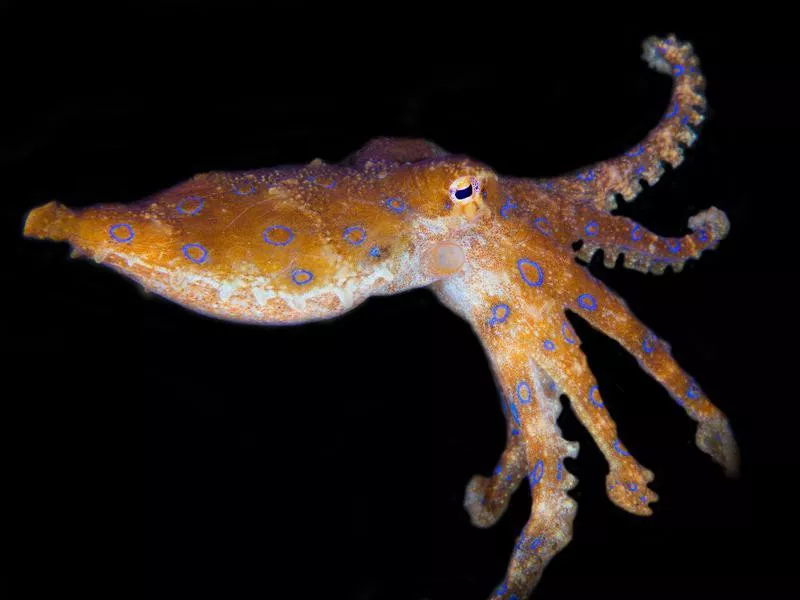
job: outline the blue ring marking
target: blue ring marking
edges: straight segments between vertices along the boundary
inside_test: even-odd
[[[541,481],[544,474],[545,469],[543,460],[539,459],[536,463],[530,475],[530,487],[532,488]]]
[[[509,409],[517,425],[521,426],[521,424],[518,410],[516,406],[513,402],[509,402]]]
[[[595,298],[591,294],[585,293],[578,296],[578,303],[580,307],[586,310],[593,311],[597,309],[597,303]]]
[[[531,391],[530,387],[528,383],[524,381],[520,381],[516,387],[516,394],[517,398],[521,404],[527,404],[531,402]],[[525,392],[523,395],[523,391]]]
[[[208,256],[208,252],[205,247],[200,244],[194,243],[187,243],[182,247],[182,251],[185,257],[189,260],[197,264],[202,264],[207,260]],[[201,258],[195,258],[190,255],[189,251],[196,248],[200,249],[202,253]]]
[[[388,197],[385,203],[386,207],[391,211],[397,214],[402,213],[406,208],[406,204],[404,200],[398,197]]]
[[[263,238],[265,242],[271,245],[278,246],[285,246],[292,242],[295,236],[294,232],[289,228],[285,226],[281,225],[273,225],[264,229],[263,234]],[[283,242],[279,242],[271,240],[269,236],[274,230],[280,230],[286,232],[288,236],[287,240]]]
[[[629,151],[626,155],[626,156],[631,157],[636,157],[644,153],[645,149],[645,145],[640,145],[638,149],[635,151]]]
[[[513,595],[509,597],[509,600],[518,600],[518,597],[515,595]]]
[[[590,388],[588,396],[591,404],[599,408],[605,407],[602,401],[595,398],[596,393],[599,392],[597,385],[594,385]]]
[[[681,120],[682,125],[686,126],[689,120],[689,115],[684,115]]]
[[[655,337],[651,334],[646,334],[642,341],[642,349],[645,354],[652,354],[655,348]]]
[[[510,309],[507,304],[502,303],[498,303],[492,307],[492,317],[488,321],[488,325],[495,325],[506,321],[510,313]],[[501,310],[504,311],[501,317],[498,314]]]
[[[644,496],[640,496],[640,500],[643,504],[647,504],[647,500],[645,496],[643,495]]]
[[[517,260],[518,269],[522,278],[529,287],[538,287],[542,285],[544,278],[544,274],[540,266],[532,260],[525,258]],[[530,281],[522,269],[523,265],[531,265],[537,272],[539,278],[535,281]]]
[[[557,481],[561,481],[562,479],[563,469],[563,465],[562,461],[559,460],[557,466]]]
[[[573,329],[572,329],[570,324],[566,321],[564,321],[561,329],[562,335],[567,343],[572,344],[577,344],[577,339],[569,336],[568,332],[570,332],[574,337],[575,333]]]
[[[377,245],[370,247],[370,249],[369,254],[374,257],[376,258],[380,256],[380,251]]]
[[[599,231],[599,224],[595,221],[591,221],[585,226],[584,230],[587,236],[596,236]]]
[[[517,203],[514,202],[511,198],[511,196],[506,197],[504,205],[501,207],[500,212],[501,217],[505,219],[509,217],[509,211],[510,211],[518,207]]]
[[[502,473],[502,465],[498,464],[495,468],[493,472],[494,475],[497,475]]]
[[[237,182],[232,182],[231,185],[232,191],[237,195],[241,196],[245,196],[252,195],[256,190],[256,184],[252,181],[248,181],[250,188],[246,190],[242,190],[237,187]]]
[[[620,440],[616,439],[613,444],[613,448],[622,456],[630,456],[630,455],[627,451],[623,450],[620,444]]]
[[[636,241],[641,240],[644,234],[643,230],[641,226],[637,224],[635,224],[631,232],[631,240]]]
[[[674,254],[680,252],[681,248],[681,240],[678,238],[667,241],[667,246],[669,251]]]
[[[529,546],[530,551],[531,550],[536,550],[543,542],[543,536],[538,536],[532,540]]]
[[[293,282],[298,285],[304,285],[308,283],[313,280],[313,274],[309,271],[302,269],[296,269],[292,272],[291,277]]]
[[[550,351],[554,350],[555,348],[555,344],[551,339],[550,341],[549,339],[544,341],[543,346],[545,350]]]
[[[512,434],[513,436],[517,436],[521,433],[515,428],[513,429],[512,430]]]
[[[640,175],[642,175],[643,174],[645,170],[645,166],[644,165],[640,165],[635,171],[635,174]]]
[[[506,481],[511,482],[513,481],[513,479],[511,475],[507,475],[506,477]]]
[[[626,482],[626,488],[630,491],[634,492],[638,490],[638,487],[636,483],[632,482],[628,482],[627,484]]]
[[[587,182],[592,181],[595,177],[595,172],[592,168],[586,171],[577,175],[576,177],[578,180]]]
[[[698,240],[703,243],[707,242],[709,238],[708,233],[706,229],[702,229],[698,234]]]
[[[129,225],[125,223],[118,223],[113,225],[109,229],[109,234],[111,238],[118,242],[122,243],[126,243],[131,241],[134,237],[134,233],[133,228]],[[119,236],[116,232],[116,230],[121,228],[127,230],[127,236],[123,237]]]
[[[191,216],[195,215],[203,208],[205,201],[201,196],[186,196],[177,204],[176,208],[179,213],[183,215]],[[183,206],[187,201],[197,201],[200,203],[192,210],[186,211]]]
[[[544,235],[549,237],[551,234],[551,227],[550,223],[547,218],[543,217],[538,217],[533,220],[532,224],[538,231]]]
[[[346,241],[355,246],[360,246],[365,240],[367,236],[366,230],[362,227],[358,226],[350,226],[345,229],[343,233],[343,237]],[[356,232],[360,234],[360,236],[358,239],[354,240],[350,238],[350,234]]]
[[[449,199],[448,198],[445,202],[445,206],[444,204],[446,210],[450,210],[452,208],[453,204],[451,200]]]
[[[672,110],[667,114],[666,114],[664,118],[667,119],[674,117],[678,112],[679,108],[678,102],[677,101],[673,103]]]
[[[500,595],[504,594],[507,590],[507,584],[508,583],[504,582],[499,586],[495,589],[496,594]]]
[[[685,70],[683,66],[678,64],[674,65],[673,66],[673,76],[677,78],[684,74]]]
[[[686,394],[688,398],[693,400],[697,399],[701,397],[701,391],[698,385],[693,380],[689,383]]]
[[[552,380],[551,380],[548,386],[548,389],[553,392],[557,391],[556,390],[556,385],[554,381]]]

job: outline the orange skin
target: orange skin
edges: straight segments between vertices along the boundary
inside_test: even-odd
[[[712,207],[689,220],[692,233],[681,238],[661,238],[626,218],[610,214],[617,194],[630,201],[640,190],[640,178],[654,184],[662,173],[662,161],[677,166],[683,158],[679,142],[690,146],[696,136],[689,126],[701,123],[703,79],[691,47],[672,38],[646,40],[644,57],[653,68],[674,75],[673,97],[664,119],[640,144],[621,156],[551,180],[500,178],[490,168],[466,157],[455,157],[424,140],[375,139],[340,165],[330,166],[317,159],[308,165],[246,172],[204,174],[132,205],[99,205],[75,212],[53,202],[31,211],[25,225],[25,236],[71,242],[74,252],[110,266],[156,292],[195,311],[229,320],[273,324],[299,323],[339,315],[370,297],[429,285],[440,300],[470,323],[485,347],[505,399],[509,441],[492,478],[475,476],[468,485],[464,504],[475,526],[488,527],[498,520],[519,483],[527,476],[532,490],[532,514],[515,547],[505,579],[491,598],[527,598],[548,561],[570,541],[576,502],[566,494],[577,481],[563,466],[563,458],[577,456],[578,445],[564,440],[556,423],[562,392],[609,462],[608,495],[614,503],[633,514],[648,515],[657,496],[646,486],[654,476],[630,455],[617,433],[565,311],[572,310],[625,347],[699,424],[696,444],[733,475],[738,469],[738,451],[727,420],[672,358],[669,348],[630,313],[625,303],[573,259],[587,260],[601,248],[609,266],[623,253],[626,267],[658,274],[670,265],[675,271],[725,237],[729,225],[724,213]]]

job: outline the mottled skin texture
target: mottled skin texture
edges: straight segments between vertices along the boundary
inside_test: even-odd
[[[656,495],[647,487],[654,475],[628,453],[606,408],[565,311],[577,312],[593,326],[620,342],[699,424],[696,444],[733,475],[738,469],[737,449],[727,420],[671,356],[669,347],[634,317],[623,302],[579,264],[601,248],[609,266],[623,253],[626,267],[658,274],[670,265],[675,271],[726,236],[728,224],[724,214],[713,207],[689,220],[692,233],[681,238],[661,238],[628,219],[610,214],[618,195],[629,201],[640,191],[640,180],[656,183],[665,161],[676,167],[682,160],[682,144],[692,144],[704,105],[698,62],[688,44],[652,38],[646,42],[644,58],[657,70],[674,75],[673,95],[664,118],[640,144],[621,156],[554,179],[538,180],[499,177],[488,167],[468,158],[453,156],[425,140],[375,139],[340,165],[330,166],[317,159],[308,165],[246,172],[204,174],[132,205],[99,205],[75,212],[53,202],[31,211],[25,226],[26,236],[69,241],[76,252],[112,267],[152,290],[193,310],[228,320],[273,324],[297,323],[340,315],[370,296],[429,286],[441,301],[469,322],[484,345],[503,394],[509,440],[492,477],[474,476],[468,486],[464,505],[475,525],[486,528],[498,520],[516,487],[527,477],[532,490],[532,514],[514,549],[506,577],[491,598],[527,598],[546,564],[571,538],[576,502],[566,494],[577,481],[564,467],[563,458],[577,456],[577,444],[564,440],[556,423],[562,393],[568,396],[575,414],[592,435],[608,461],[607,492],[614,504],[637,515],[649,515]]]

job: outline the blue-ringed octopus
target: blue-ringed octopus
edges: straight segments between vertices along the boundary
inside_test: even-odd
[[[675,272],[725,237],[730,226],[724,213],[713,207],[690,218],[688,235],[669,239],[655,234],[628,218],[612,214],[619,196],[629,202],[641,191],[640,180],[652,185],[663,175],[663,162],[675,167],[683,160],[683,146],[692,146],[705,109],[704,80],[691,46],[672,37],[645,40],[643,57],[652,68],[673,77],[672,97],[661,122],[640,142],[622,155],[555,178],[533,179],[500,176],[478,160],[451,154],[423,139],[375,138],[340,164],[330,165],[318,159],[304,165],[235,172],[207,172],[131,205],[104,204],[73,211],[53,201],[29,212],[23,231],[27,237],[70,242],[74,255],[85,255],[139,282],[146,289],[200,313],[226,320],[262,324],[295,324],[339,316],[371,297],[428,286],[441,302],[469,323],[484,347],[501,391],[507,426],[507,444],[491,477],[476,475],[467,484],[464,505],[474,526],[490,527],[503,515],[512,494],[526,478],[531,491],[531,515],[514,547],[506,574],[491,599],[518,600],[529,597],[549,561],[570,541],[577,504],[568,493],[577,483],[563,459],[577,456],[578,444],[563,439],[557,422],[563,394],[608,461],[607,494],[613,503],[632,514],[648,515],[657,496],[648,486],[655,476],[630,453],[603,401],[601,391],[566,315],[569,310],[620,343],[697,423],[696,445],[733,475],[738,471],[738,451],[727,419],[672,357],[669,345],[640,322],[617,295],[590,274],[585,264],[600,249],[609,267],[623,254],[625,267],[658,275],[670,266]]]

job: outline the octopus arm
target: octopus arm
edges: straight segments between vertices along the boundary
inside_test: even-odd
[[[616,425],[604,403],[596,380],[580,347],[580,340],[569,325],[562,310],[543,309],[545,328],[555,329],[554,323],[561,323],[561,339],[541,348],[534,346],[533,357],[570,399],[570,406],[580,422],[589,432],[609,464],[609,472],[606,479],[608,496],[614,504],[627,511],[642,516],[648,516],[652,514],[649,504],[658,500],[658,496],[646,486],[654,479],[654,474],[639,463],[625,447],[618,433]]]
[[[675,168],[683,161],[683,144],[691,147],[697,136],[690,126],[698,126],[702,121],[706,102],[703,95],[704,79],[699,70],[699,61],[689,43],[679,43],[673,35],[665,39],[650,37],[643,44],[643,58],[651,68],[663,73],[672,75],[674,81],[670,103],[664,116],[657,126],[638,144],[619,157],[588,166],[572,173],[554,178],[537,180],[540,188],[558,196],[591,200],[598,210],[611,211],[617,206],[615,197],[619,195],[630,202],[641,190],[640,180],[645,180],[650,185],[655,184],[663,173],[663,162],[668,163]]]
[[[692,233],[679,237],[663,237],[651,232],[629,218],[616,216],[588,207],[579,212],[585,213],[573,224],[573,241],[582,240],[582,245],[576,256],[588,263],[596,251],[602,250],[606,267],[613,268],[620,254],[624,255],[624,267],[646,273],[662,274],[668,266],[679,273],[688,259],[698,259],[703,251],[715,248],[728,233],[729,223],[725,213],[714,207],[701,212],[689,219],[688,226]]]
[[[672,356],[669,344],[657,337],[636,318],[624,302],[599,281],[584,272],[583,293],[575,299],[565,303],[566,307],[578,314],[595,327],[619,343],[636,358],[642,369],[662,384],[673,398],[698,425],[696,440],[697,446],[725,469],[728,476],[737,476],[739,468],[739,455],[737,446],[727,418],[707,397],[692,377],[681,368]],[[586,401],[603,414],[604,410],[594,383],[588,375],[584,375],[580,384],[575,387],[575,394],[585,399],[579,404],[591,411]],[[617,440],[613,429],[603,425],[598,431],[606,454],[616,461],[625,460],[628,454]],[[566,335],[577,343],[578,338],[569,330]]]
[[[464,503],[473,523],[480,526],[488,526],[499,517],[508,501],[510,494],[523,477],[527,477],[530,487],[532,504],[530,517],[515,543],[504,580],[493,592],[492,599],[526,598],[537,584],[546,565],[572,539],[572,525],[578,504],[566,493],[577,484],[577,479],[562,465],[565,458],[576,458],[579,444],[564,440],[556,421],[562,409],[556,384],[535,361],[515,347],[498,348],[493,339],[483,340],[491,345],[489,354],[501,388],[510,429],[509,442],[491,479],[475,476],[468,486]]]
[[[534,230],[534,236],[542,242],[560,246],[564,252],[571,252],[570,246],[578,241],[581,245],[576,256],[587,263],[598,250],[603,250],[605,266],[613,269],[620,255],[624,255],[624,267],[645,273],[662,274],[669,265],[676,272],[681,271],[688,260],[699,258],[704,251],[714,249],[728,234],[729,222],[725,213],[713,206],[691,217],[687,223],[691,233],[678,237],[666,237],[657,235],[630,218],[611,214],[586,203],[556,202],[551,198],[538,194],[530,180],[514,180],[506,178],[502,183],[509,198],[526,198],[526,210],[518,215]],[[507,200],[505,206],[513,206],[511,200]],[[505,214],[512,215],[511,211],[506,209]]]

